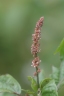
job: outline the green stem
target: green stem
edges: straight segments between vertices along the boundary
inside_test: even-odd
[[[38,71],[38,67],[36,67],[36,71],[37,73],[36,78],[37,76],[37,83],[39,89],[39,75],[37,71]]]
[[[16,94],[18,96],[23,96],[20,94],[18,94],[14,92],[13,94]]]
[[[36,67],[36,71],[37,75],[36,74],[37,80],[38,90],[39,88],[39,75],[37,71],[38,71],[38,67]],[[37,56],[37,52],[35,55],[35,59]]]
[[[57,88],[58,91],[61,85],[64,80],[64,78],[58,83]]]

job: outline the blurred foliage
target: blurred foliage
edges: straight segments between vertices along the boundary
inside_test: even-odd
[[[41,38],[41,53],[39,54],[42,61],[41,65],[43,69],[44,70],[45,70],[47,77],[50,72],[51,74],[51,66],[54,65],[58,67],[60,63],[59,57],[58,53],[57,55],[54,55],[54,52],[64,36],[64,1],[62,0],[0,0],[0,74],[4,74],[8,73],[15,77],[19,82],[23,86],[21,87],[27,89],[29,85],[26,78],[27,75],[33,75],[33,71],[34,71],[32,67],[31,66],[32,54],[31,56],[30,47],[32,42],[31,39],[33,37],[31,37],[34,31],[35,25],[38,19],[42,16],[44,16],[44,24],[42,29]],[[62,94],[61,96],[63,96]],[[61,92],[60,93],[61,95]]]
[[[20,85],[11,75],[7,74],[5,75],[1,75],[0,78],[0,93],[8,92],[9,93],[17,94],[21,94],[21,86]]]

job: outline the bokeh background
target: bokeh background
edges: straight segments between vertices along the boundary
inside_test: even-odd
[[[59,54],[54,55],[54,53],[57,47],[60,43],[62,39],[64,36],[64,0],[0,0],[0,74],[4,74],[8,73],[10,74],[21,84],[22,88],[27,89],[28,89],[30,88],[30,84],[27,79],[27,76],[33,76],[35,69],[31,67],[31,64],[33,57],[31,54],[31,49],[32,39],[32,35],[34,32],[35,25],[37,21],[38,21],[41,16],[44,16],[44,24],[41,31],[41,52],[39,55],[42,61],[40,66],[44,71],[47,77],[48,77],[49,74],[51,74],[51,70],[52,66],[54,66],[59,67],[60,65]],[[58,93],[62,96],[64,96],[63,94],[63,90],[62,90]],[[7,96],[7,94],[5,94],[6,96]],[[9,93],[8,95],[9,96]]]

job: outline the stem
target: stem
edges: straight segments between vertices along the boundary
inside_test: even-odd
[[[59,83],[57,86],[57,89],[58,91],[61,85],[64,80],[64,77]]]
[[[36,71],[37,75],[36,74],[37,80],[37,84],[39,89],[39,75],[37,71],[38,71],[38,67],[36,67]],[[36,52],[35,57],[37,57],[37,53]]]
[[[38,67],[36,67],[36,71],[37,73],[36,78],[37,76],[37,83],[39,89],[39,75],[37,71],[38,69]]]
[[[20,94],[14,93],[12,94],[16,94],[18,96],[23,96]]]

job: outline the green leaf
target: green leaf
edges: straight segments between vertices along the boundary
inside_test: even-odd
[[[56,53],[59,52],[60,54],[61,63],[60,67],[60,71],[59,82],[58,86],[61,87],[59,86],[64,85],[64,37],[63,39],[56,51]]]
[[[56,84],[60,83],[59,82],[59,79],[60,73],[59,69],[53,66],[52,69],[52,71],[51,78],[54,79]]]
[[[44,80],[44,73],[42,69],[41,72],[39,74],[39,83]]]
[[[58,96],[57,88],[54,80],[51,80],[50,82],[43,87],[42,92],[42,96]]]
[[[38,89],[36,81],[33,77],[29,76],[28,75],[28,79],[31,83],[31,88],[35,91],[39,90]]]
[[[35,94],[35,92],[28,90],[21,89],[23,90],[21,91],[25,91],[23,92],[30,94]]]
[[[58,86],[57,85],[58,89],[62,86],[64,86],[64,61],[61,62],[60,71],[60,76],[59,81],[60,79]]]
[[[60,71],[60,82],[64,77],[64,61],[61,62]]]
[[[44,79],[44,80],[40,82],[40,88],[42,88],[47,84],[48,84],[51,79],[49,78],[48,78]]]
[[[0,93],[0,96],[18,96],[15,94],[11,94],[13,93],[4,92],[6,93]]]
[[[11,75],[7,74],[8,75],[4,75],[0,76],[0,92],[7,92],[20,94],[21,92],[21,88],[19,84]]]
[[[62,60],[64,60],[64,37],[62,41],[60,44],[55,53],[60,52],[61,61]]]

